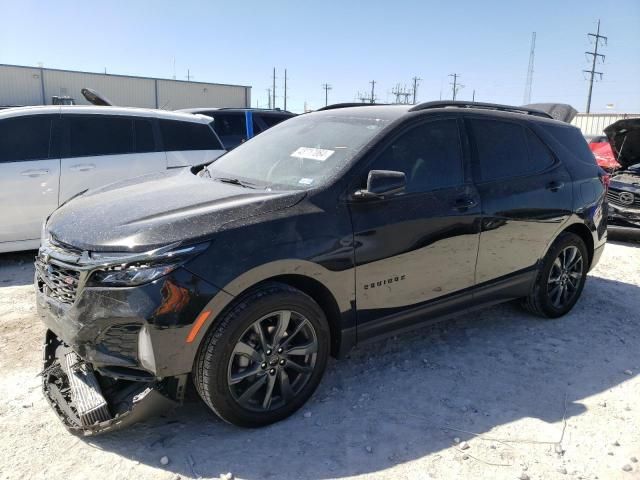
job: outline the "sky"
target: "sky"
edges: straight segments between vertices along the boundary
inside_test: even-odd
[[[420,78],[417,101],[451,99],[450,73],[460,74],[458,99],[482,101],[512,104],[523,103],[532,31],[537,33],[531,101],[569,103],[581,111],[585,110],[588,82],[582,70],[592,67],[584,52],[594,48],[586,33],[595,32],[597,19],[601,19],[601,34],[608,36],[608,44],[600,49],[607,58],[596,68],[605,74],[594,86],[591,112],[640,112],[640,0],[549,0],[418,1],[386,0],[258,1],[113,1],[95,2],[66,1],[1,0],[0,63],[98,72],[185,79],[188,72],[197,81],[252,85],[252,106],[266,107],[272,72],[276,68],[276,106],[282,108],[284,68],[288,77],[287,109],[297,112],[325,105],[323,83],[330,83],[329,103],[355,101],[359,92],[370,92],[370,81],[375,79],[375,94],[379,102],[393,101],[392,89],[398,84],[410,88],[414,75]]]

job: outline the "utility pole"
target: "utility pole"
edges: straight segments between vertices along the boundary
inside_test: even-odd
[[[459,90],[465,86],[457,82],[458,78],[462,75],[455,73],[448,75],[453,78],[453,82],[451,83],[452,87],[452,97],[453,101],[455,101],[457,96],[458,90]]]
[[[413,78],[413,102],[411,102],[415,105],[417,102],[417,91],[419,84],[419,83],[422,79],[416,76],[414,77]]]
[[[287,108],[287,70],[285,67],[284,74],[284,109],[286,112]]]
[[[597,52],[600,44],[601,38],[605,46],[607,43],[607,37],[600,35],[600,20],[598,20],[596,34],[588,33],[588,37],[593,37],[595,41],[594,52],[585,52],[586,55],[592,55],[592,65],[591,70],[583,70],[583,72],[590,74],[588,96],[586,108],[586,113],[590,113],[591,102],[592,98],[592,92],[595,75],[599,75],[600,79],[602,79],[603,73],[595,70],[598,57],[604,62],[605,56]]]
[[[272,94],[273,98],[272,103],[272,107],[269,107],[275,109],[276,107],[276,70],[274,66],[273,71],[273,85]]]
[[[328,104],[328,91],[331,90],[332,90],[332,86],[330,84],[326,83],[322,84],[322,86],[325,92],[325,106],[329,105]]]
[[[375,84],[378,83],[374,80],[372,80],[371,82],[370,80],[371,88],[371,92],[370,103],[375,103]]]
[[[472,102],[475,102],[475,88],[473,91],[472,98]]]
[[[190,71],[188,68],[187,77],[187,81],[190,81],[191,76],[190,75]]]
[[[534,63],[535,48],[536,38],[536,32],[532,32],[531,44],[529,60],[524,94],[523,101],[524,104],[528,104],[531,103],[532,81],[533,81]]]
[[[267,88],[268,102],[268,108],[270,109],[272,108],[272,104],[271,89],[269,88]]]

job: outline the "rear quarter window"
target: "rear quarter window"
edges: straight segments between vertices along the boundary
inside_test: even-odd
[[[173,120],[159,120],[160,130],[162,136],[164,148],[167,151],[209,150],[221,150],[223,148],[211,127],[207,124]]]
[[[542,128],[560,143],[580,161],[591,165],[596,164],[595,158],[580,130],[574,127],[559,125],[551,125],[545,124]]]

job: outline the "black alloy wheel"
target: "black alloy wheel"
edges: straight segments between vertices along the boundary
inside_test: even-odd
[[[208,406],[223,420],[240,426],[255,427],[266,425],[286,418],[302,406],[315,390],[320,382],[329,356],[330,334],[328,323],[323,311],[311,297],[289,285],[273,282],[258,287],[241,296],[217,319],[206,335],[197,354],[192,375],[197,391]]]

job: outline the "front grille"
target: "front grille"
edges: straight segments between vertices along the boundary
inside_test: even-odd
[[[640,208],[640,194],[635,194],[631,192],[620,190],[610,188],[607,193],[607,199],[609,203],[619,207],[628,208]],[[624,199],[631,199],[631,202],[627,201]]]
[[[80,271],[68,266],[63,265],[56,263],[45,256],[39,255],[36,259],[35,264],[37,276],[37,287],[40,292],[54,299],[66,304],[74,304],[76,297],[80,279]]]

